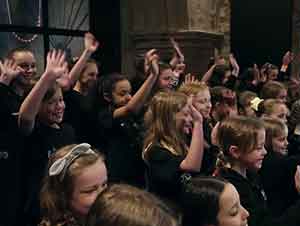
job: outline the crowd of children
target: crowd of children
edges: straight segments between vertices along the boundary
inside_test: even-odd
[[[231,53],[228,57],[215,56],[204,75],[191,76],[185,69],[184,55],[179,45],[173,38],[170,43],[175,53],[169,62],[163,60],[156,49],[149,50],[137,69],[139,75],[130,81],[128,76],[117,73],[99,76],[99,64],[90,57],[98,49],[99,43],[90,32],[84,38],[84,49],[78,60],[69,65],[64,51],[52,49],[47,56],[45,69],[42,75],[37,75],[35,54],[27,49],[13,49],[0,62],[0,141],[1,209],[0,226],[103,226],[155,226],[193,226],[300,226],[300,203],[298,199],[300,191],[300,97],[300,78],[288,74],[288,67],[295,58],[291,52],[284,54],[281,67],[268,63],[260,66],[256,65],[241,72],[237,61]]]

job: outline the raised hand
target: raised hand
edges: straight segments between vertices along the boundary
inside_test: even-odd
[[[298,165],[294,176],[295,186],[296,189],[299,194],[300,192],[300,166]]]
[[[267,81],[267,68],[266,67],[262,67],[260,71],[260,82],[264,83],[265,82]]]
[[[229,62],[233,69],[233,70],[232,74],[236,76],[240,73],[239,72],[240,69],[236,59],[235,58],[233,54],[230,54],[229,57]]]
[[[94,35],[88,32],[88,33],[85,34],[84,41],[85,49],[92,53],[93,53],[98,49],[99,45],[99,43],[94,36]]]
[[[67,64],[65,61],[65,54],[63,51],[59,50],[53,50],[49,52],[47,56],[47,65],[45,70],[45,74],[48,76],[49,76],[54,80],[61,78],[66,71],[67,69]]]
[[[257,64],[254,64],[253,67],[254,79],[252,83],[255,85],[257,85],[260,81],[260,72],[258,67]]]
[[[0,81],[5,83],[5,84],[9,85],[9,83],[19,75],[25,71],[21,68],[22,67],[17,66],[13,60],[11,60],[5,59],[3,64],[0,60]]]
[[[193,98],[195,98],[194,95],[191,95],[188,100],[188,104],[190,111],[190,113],[194,123],[199,122],[197,123],[201,123],[203,122],[203,118],[200,112],[194,107],[193,102]]]
[[[294,59],[294,54],[292,52],[288,51],[287,51],[283,57],[282,60],[282,64],[288,66]]]
[[[201,83],[201,80],[200,82],[197,78],[196,80],[196,76],[192,75],[189,73],[185,75],[183,85],[194,83]]]
[[[158,63],[159,57],[156,49],[151,49],[145,54],[144,63],[144,70],[146,75],[150,74],[148,73],[154,73],[152,74],[158,75],[159,73],[159,68]]]
[[[179,62],[177,63],[183,63],[185,59],[183,54],[180,48],[178,43],[177,43],[173,37],[172,38],[171,36],[170,41],[175,51],[176,57],[177,57]]]

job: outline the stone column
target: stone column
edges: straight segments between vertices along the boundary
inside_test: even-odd
[[[125,1],[121,1],[122,37],[122,71],[132,77],[135,73],[134,65],[137,59],[143,55],[148,49],[155,48],[159,50],[160,54],[164,57],[171,57],[171,46],[169,41],[169,37],[174,37],[179,43],[186,57],[187,70],[200,75],[206,71],[209,58],[214,55],[215,48],[219,49],[222,53],[228,54],[230,50],[230,0],[130,0]]]

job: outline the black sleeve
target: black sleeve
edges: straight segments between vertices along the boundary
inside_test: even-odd
[[[289,76],[287,72],[279,71],[279,73],[277,77],[277,81],[282,82],[289,81]]]

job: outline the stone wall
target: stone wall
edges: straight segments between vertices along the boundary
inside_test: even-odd
[[[188,66],[187,70],[199,74],[206,72],[209,57],[213,56],[216,47],[219,51],[225,54],[229,53],[230,49],[230,0],[153,0],[149,1],[145,0],[128,0],[126,1],[121,1],[122,35],[122,69],[124,73],[132,76],[135,72],[134,65],[138,57],[145,53],[149,48],[157,48],[164,57],[171,57],[169,37],[174,37],[178,41],[184,52]]]

